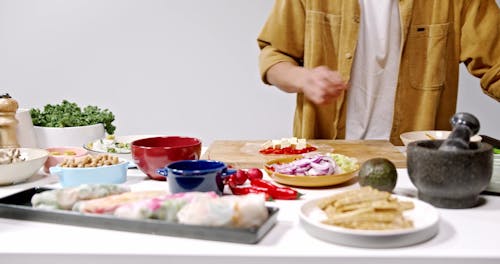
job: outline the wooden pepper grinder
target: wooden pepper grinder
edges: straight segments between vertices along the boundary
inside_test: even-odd
[[[0,148],[15,148],[19,147],[17,139],[16,130],[18,121],[15,117],[16,112],[19,106],[17,101],[13,99],[8,93],[0,95]]]

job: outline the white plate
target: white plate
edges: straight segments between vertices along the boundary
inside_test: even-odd
[[[322,198],[315,199],[305,202],[302,206],[299,214],[301,224],[309,234],[317,238],[333,243],[357,247],[378,248],[384,248],[401,247],[416,244],[428,240],[437,234],[439,226],[439,215],[436,209],[431,205],[416,199],[396,195],[392,195],[403,201],[413,201],[415,208],[404,213],[405,217],[413,221],[414,227],[410,229],[390,230],[355,230],[321,223],[321,221],[327,218],[326,215],[317,205]]]

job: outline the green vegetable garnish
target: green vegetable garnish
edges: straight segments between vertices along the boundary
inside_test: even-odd
[[[357,160],[353,158],[341,154],[333,153],[327,153],[327,155],[331,157],[335,162],[343,171],[344,172],[348,172],[352,171],[356,169],[358,165],[357,164]]]
[[[500,148],[495,148],[497,147],[493,148],[494,155],[495,154],[500,154]]]
[[[117,153],[116,149],[114,148],[107,148],[107,152],[110,153]]]
[[[115,117],[112,112],[107,109],[102,110],[96,106],[87,106],[82,109],[75,103],[70,102],[64,99],[60,105],[53,105],[49,104],[45,105],[43,110],[41,110],[34,108],[30,110],[32,121],[35,126],[52,127],[70,127],[92,125],[102,123],[107,133],[111,135],[113,134],[116,128],[112,123],[114,121]]]

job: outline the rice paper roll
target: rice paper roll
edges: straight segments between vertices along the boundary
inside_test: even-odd
[[[232,219],[233,215],[235,215],[234,204],[232,201],[226,199],[218,198],[220,199],[206,200],[199,200],[193,201],[185,206],[178,212],[177,216],[180,223],[193,225],[216,226],[230,226]]]
[[[265,204],[266,199],[264,194],[260,193],[261,194],[250,194],[242,196],[232,196],[222,197],[228,199],[235,198],[235,214],[233,217],[231,226],[244,228],[255,227],[262,225],[266,221],[269,216],[269,212]]]
[[[132,219],[158,219],[173,222],[177,221],[177,214],[180,209],[192,201],[197,200],[213,199],[219,196],[214,192],[188,192],[186,193],[178,193],[144,200],[123,205],[119,207],[114,211],[114,215],[120,217]]]
[[[262,194],[247,194],[249,195],[229,196],[225,196],[215,199],[196,200],[186,205],[178,212],[177,216],[180,223],[194,225],[217,226],[225,226],[241,228],[246,228],[260,226],[268,217],[268,211],[265,205],[265,196]]]
[[[84,184],[79,186],[50,190],[35,194],[32,198],[31,201],[33,207],[37,208],[56,209],[71,210],[75,203],[81,201],[94,199],[122,193],[129,192],[130,188],[127,186],[112,184]]]
[[[113,214],[116,209],[121,206],[130,203],[152,198],[159,197],[167,195],[167,192],[162,190],[152,190],[150,191],[146,191],[128,192],[120,194],[108,196],[107,197],[77,202],[73,207],[73,211],[77,211],[83,213],[106,214]]]

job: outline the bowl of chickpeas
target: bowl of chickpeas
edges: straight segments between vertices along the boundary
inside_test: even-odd
[[[88,155],[80,159],[68,158],[56,166],[50,167],[50,173],[58,176],[61,187],[68,187],[77,186],[83,184],[115,184],[124,183],[127,178],[128,161],[109,154],[103,154],[95,156]]]

